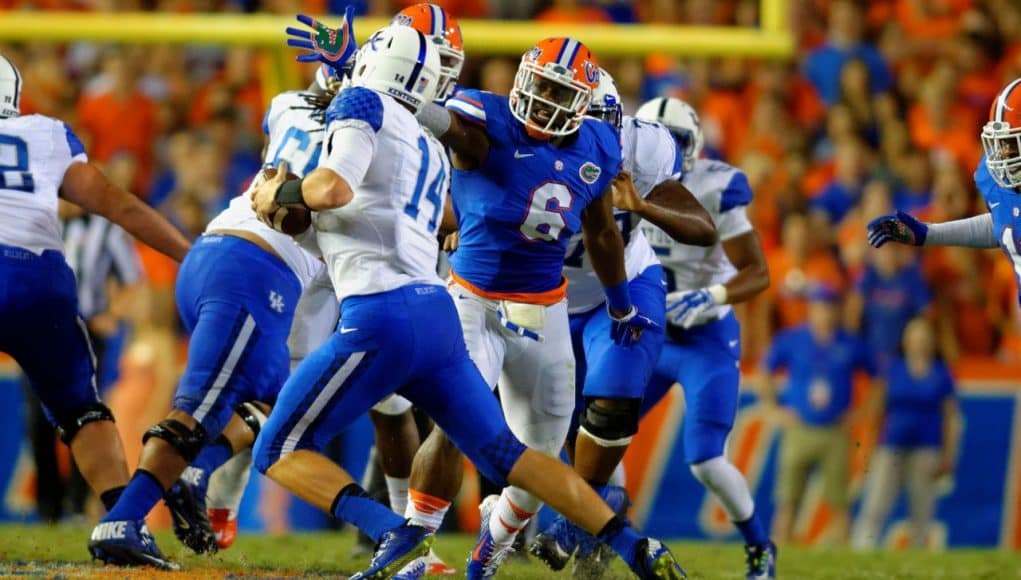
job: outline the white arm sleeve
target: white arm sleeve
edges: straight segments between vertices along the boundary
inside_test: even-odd
[[[999,244],[993,231],[993,220],[990,212],[981,215],[963,219],[940,223],[927,224],[929,229],[924,246],[955,246],[985,249],[997,248]]]
[[[363,121],[349,119],[335,122],[329,127],[327,141],[321,155],[320,166],[329,168],[342,177],[352,189],[361,183],[365,176],[373,157],[376,141],[376,136],[369,124]]]
[[[753,226],[747,216],[746,206],[739,206],[720,214],[716,224],[715,223],[720,241],[724,241],[735,238],[748,232],[753,230]]]

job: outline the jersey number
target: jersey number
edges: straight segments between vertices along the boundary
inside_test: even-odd
[[[412,199],[405,205],[405,213],[413,219],[418,219],[422,195],[425,188],[425,182],[429,169],[429,150],[427,141],[425,137],[419,137],[418,146],[422,154],[420,169]],[[442,164],[439,171],[424,196],[433,204],[433,212],[427,227],[429,231],[434,234],[437,229],[439,216],[443,203],[440,188],[446,177]]]
[[[322,143],[317,144],[314,149],[310,150],[311,139],[308,133],[295,127],[291,127],[285,134],[280,144],[275,151],[270,165],[275,168],[281,160],[287,161],[289,165],[305,163],[301,176],[306,176],[318,166]],[[295,172],[296,167],[291,167],[291,171]]]
[[[579,268],[583,266],[583,256],[585,251],[583,239],[579,238],[575,247],[565,259],[565,266],[570,267]],[[621,231],[623,241],[625,246],[629,243],[632,227],[631,212],[615,214],[614,217]]]
[[[571,208],[573,197],[571,191],[566,185],[556,182],[546,182],[532,192],[531,202],[523,222],[519,228],[520,234],[530,241],[541,241],[556,242],[567,223],[563,213]]]
[[[27,145],[24,140],[14,136],[0,135],[0,189],[12,190],[33,193],[35,188],[33,176],[28,170],[28,163],[29,159]]]

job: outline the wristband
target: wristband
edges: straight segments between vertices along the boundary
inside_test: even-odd
[[[632,306],[627,280],[611,287],[603,287],[607,298],[607,305],[611,310],[619,312],[629,312]]]
[[[722,284],[717,284],[706,288],[716,305],[722,305],[727,303],[728,295],[727,288]]]
[[[302,190],[303,179],[286,181],[278,187],[273,200],[279,205],[284,206],[292,206],[299,205],[308,208],[308,206],[303,199]]]

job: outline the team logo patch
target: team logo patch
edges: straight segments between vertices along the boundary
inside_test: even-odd
[[[601,170],[598,166],[591,162],[586,162],[579,168],[579,175],[583,182],[590,185],[595,183],[598,179],[601,173]]]
[[[542,53],[542,49],[538,47],[533,47],[526,55],[527,60],[532,61],[537,61]]]
[[[412,18],[410,16],[403,14],[398,14],[393,18],[393,23],[404,26],[411,26],[412,22]]]
[[[560,160],[556,160],[554,163],[554,169],[557,171],[562,171],[564,167],[564,163]]]
[[[591,61],[585,61],[583,66],[587,81],[593,84],[598,83],[599,78],[598,67]]]

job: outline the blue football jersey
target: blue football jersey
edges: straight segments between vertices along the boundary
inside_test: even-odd
[[[1021,301],[1021,278],[1018,274],[1021,270],[1021,195],[1017,191],[999,186],[990,174],[983,157],[979,164],[974,176],[976,185],[985,202],[993,218],[993,233],[1003,251],[1011,261],[1015,271],[1015,275],[1019,289],[1019,301]]]
[[[603,194],[621,167],[621,149],[619,136],[609,124],[587,119],[565,146],[558,148],[549,142],[532,138],[512,115],[507,97],[476,90],[464,90],[448,102],[447,107],[469,122],[484,126],[491,142],[488,155],[481,167],[470,171],[454,170],[451,191],[460,234],[459,248],[452,256],[451,264],[454,277],[492,295],[533,295],[551,292],[563,287],[562,271],[568,242],[573,234],[581,230],[581,216],[586,206]]]

